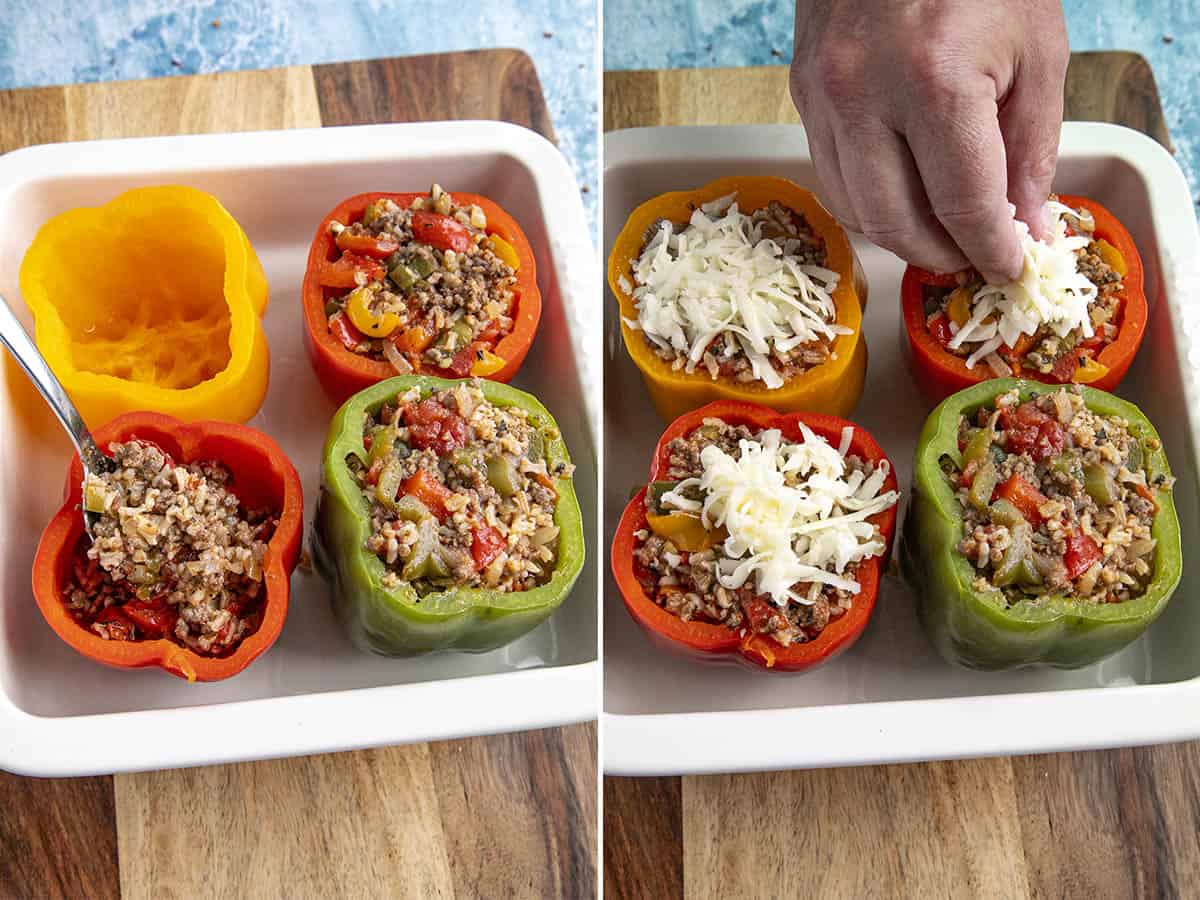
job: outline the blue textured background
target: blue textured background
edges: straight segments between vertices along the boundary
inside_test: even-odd
[[[604,66],[608,69],[626,69],[762,65],[788,61],[791,54],[794,0],[631,0],[604,0]],[[1072,50],[1121,49],[1137,51],[1147,57],[1153,67],[1178,159],[1196,193],[1200,171],[1200,106],[1196,97],[1200,84],[1200,0],[1067,0],[1064,4]],[[633,34],[647,35],[649,39],[636,41],[628,37]]]
[[[478,48],[515,47],[526,50],[535,61],[560,144],[581,184],[591,187],[583,198],[594,223],[597,169],[596,135],[598,126],[596,0],[519,0],[515,2],[463,3],[456,0],[426,0],[422,3],[373,0],[219,0],[215,2],[172,2],[168,0],[128,0],[86,6],[76,0],[6,0],[0,36],[0,89],[20,87],[272,67]]]

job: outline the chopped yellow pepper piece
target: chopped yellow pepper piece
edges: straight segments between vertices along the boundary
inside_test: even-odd
[[[947,310],[949,318],[958,326],[964,325],[970,319],[970,292],[966,286],[960,286],[953,291]]]
[[[1100,258],[1111,268],[1121,276],[1124,277],[1128,270],[1127,264],[1123,256],[1117,248],[1102,238],[1099,238],[1094,240],[1098,246]]]
[[[659,536],[669,541],[681,550],[688,552],[698,552],[711,548],[725,539],[726,534],[724,529],[710,530],[704,527],[699,517],[678,512],[663,514],[647,513],[647,523],[652,531]]]
[[[486,377],[495,373],[503,369],[506,364],[506,360],[492,352],[488,350],[480,350],[481,358],[477,358],[470,371],[471,375],[477,377]]]
[[[502,238],[494,234],[489,236],[489,243],[493,251],[500,259],[503,262],[515,271],[518,271],[520,267],[520,259],[514,247]]]
[[[393,312],[376,312],[371,310],[370,303],[374,292],[366,287],[359,287],[352,292],[347,303],[346,311],[352,323],[365,335],[375,338],[387,337],[399,326],[400,316]]]
[[[1108,367],[1089,357],[1084,357],[1077,367],[1071,382],[1083,384],[1091,383],[1100,379],[1108,373]]]

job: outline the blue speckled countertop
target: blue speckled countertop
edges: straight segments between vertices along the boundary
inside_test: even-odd
[[[717,66],[730,67],[787,62],[791,53],[794,0],[617,0],[604,0],[605,69],[636,69]],[[1195,192],[1200,189],[1200,103],[1197,98],[1200,83],[1200,0],[1064,0],[1070,40],[1073,50],[1122,49],[1143,53],[1154,70],[1177,157]],[[653,35],[653,40],[635,42],[622,37],[631,34]]]
[[[597,10],[595,0],[529,0],[469,5],[449,0],[426,0],[421,4],[380,0],[216,0],[212,2],[173,2],[169,0],[116,0],[83,16],[73,0],[42,0],[9,6],[0,35],[0,89],[79,82],[141,78],[494,47],[517,47],[529,52],[535,63],[562,150],[572,165],[580,184],[591,188],[583,199],[595,222],[598,111],[597,82]],[[440,3],[436,18],[426,12]]]

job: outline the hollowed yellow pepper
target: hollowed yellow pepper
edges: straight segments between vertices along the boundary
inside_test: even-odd
[[[256,414],[266,394],[270,357],[261,322],[268,300],[268,283],[256,253],[240,226],[213,196],[185,186],[156,186],[129,190],[103,206],[72,209],[43,224],[21,263],[19,288],[35,319],[35,343],[92,428],[131,410],[150,410],[188,421],[208,419],[244,421]]]
[[[865,275],[845,232],[812,193],[787,180],[768,176],[725,177],[696,190],[663,194],[643,203],[631,214],[614,243],[608,261],[608,283],[619,304],[623,339],[631,358],[641,372],[652,401],[661,417],[671,420],[712,400],[729,399],[760,403],[782,411],[803,410],[847,417],[862,396],[867,364],[867,347],[860,327],[867,294]],[[714,380],[703,366],[691,373],[674,369],[647,344],[642,333],[630,328],[624,320],[638,320],[631,289],[634,284],[632,268],[644,248],[647,230],[663,218],[680,225],[686,224],[697,206],[736,192],[739,209],[746,214],[776,201],[801,215],[825,244],[825,267],[841,275],[833,295],[837,323],[850,330],[833,341],[831,358],[772,390],[759,382],[740,382],[723,376]]]

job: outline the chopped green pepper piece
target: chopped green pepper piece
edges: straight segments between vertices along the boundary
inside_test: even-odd
[[[1135,473],[1143,469],[1144,465],[1144,452],[1140,441],[1135,438],[1131,438],[1126,466],[1129,471]]]
[[[964,464],[974,461],[982,462],[989,454],[989,450],[995,439],[995,425],[997,418],[997,414],[993,414],[987,425],[975,431],[968,441],[963,453],[963,460]]]
[[[1115,503],[1118,497],[1118,490],[1115,480],[1107,467],[1099,463],[1089,464],[1084,469],[1084,487],[1087,494],[1100,505],[1105,506]]]
[[[417,273],[408,265],[401,263],[389,269],[388,273],[391,280],[402,290],[406,291],[413,287],[419,279]]]
[[[993,523],[1011,528],[1026,522],[1025,518],[1015,505],[1006,499],[1000,498],[989,508],[989,517]]]
[[[339,304],[336,300],[331,300],[325,304],[325,313],[326,317],[330,317],[336,314],[341,308]]]
[[[656,481],[650,483],[647,487],[647,498],[650,507],[656,510],[662,511],[662,498],[663,494],[673,491],[678,485],[679,481]]]
[[[465,346],[472,338],[474,331],[472,326],[464,319],[460,318],[441,334],[435,344],[436,349],[447,351],[456,350]]]
[[[545,444],[541,431],[535,430],[530,433],[529,444],[526,453],[527,458],[535,462],[541,461],[546,458],[545,449]]]
[[[382,214],[382,210],[380,201],[373,201],[366,206],[362,219],[362,223],[367,226],[372,226],[378,221]]]
[[[487,458],[487,479],[490,485],[502,496],[507,497],[516,494],[520,488],[521,482],[521,476],[513,460],[505,455],[496,455]]]
[[[438,527],[436,521],[430,518],[418,522],[418,539],[400,573],[402,579],[409,582],[425,578],[446,578],[450,573],[442,555],[440,542],[438,538]]]
[[[412,495],[405,494],[400,496],[393,505],[393,511],[399,519],[418,523],[427,520],[434,520],[434,515],[420,499]]]
[[[386,425],[373,432],[371,448],[368,453],[368,467],[376,462],[390,458],[397,441],[397,435],[394,427]]]
[[[998,481],[998,473],[995,466],[989,458],[978,467],[968,492],[968,499],[972,506],[981,511],[986,511],[989,506]]]
[[[434,271],[435,265],[433,261],[425,256],[418,255],[409,260],[409,265],[421,279],[426,278]]]
[[[402,473],[402,465],[398,459],[390,458],[385,464],[379,476],[375,489],[376,498],[386,505],[391,506],[395,503],[397,494],[403,480]]]
[[[1001,561],[994,571],[993,582],[1000,587],[1012,585],[1033,586],[1041,584],[1041,576],[1034,563],[1032,545],[1032,527],[1027,523],[1020,523],[1010,528],[1011,543],[1005,550]]]
[[[1083,472],[1082,465],[1077,454],[1063,453],[1053,457],[1049,465],[1051,470],[1075,481],[1083,481]]]

